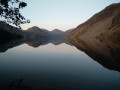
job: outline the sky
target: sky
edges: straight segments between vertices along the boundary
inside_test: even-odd
[[[33,26],[38,26],[38,27],[50,30],[50,31],[54,29],[59,29],[65,31],[76,27],[87,20],[91,17],[96,13],[97,13],[102,10],[107,6],[113,3],[117,3],[120,2],[120,0],[23,0],[28,4],[26,5],[28,6],[21,10],[21,12],[26,19],[30,19],[31,23],[29,24],[25,24],[20,26],[25,30]]]

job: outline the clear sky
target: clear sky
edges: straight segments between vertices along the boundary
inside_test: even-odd
[[[27,7],[21,10],[21,13],[27,18],[31,20],[31,23],[29,24],[22,25],[22,28],[25,29],[26,29],[33,26],[37,26],[41,28],[44,28],[50,30],[56,29],[56,28],[64,31],[69,29],[74,28],[84,22],[96,13],[100,11],[106,7],[107,6],[113,3],[117,3],[120,2],[120,0],[24,0],[28,5]]]

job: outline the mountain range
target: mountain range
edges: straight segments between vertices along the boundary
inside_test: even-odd
[[[57,29],[55,29],[51,31],[47,30],[48,29],[43,29],[36,26],[34,26],[24,31],[25,32],[31,34],[31,35],[40,36],[44,38],[46,37],[54,39],[59,38],[63,38],[70,33],[70,31],[74,30],[73,29],[65,31],[65,32],[61,30]]]
[[[20,36],[24,38],[40,38],[45,40],[49,39],[54,40],[58,39],[63,38],[70,33],[67,32],[69,31],[64,32],[58,29],[54,29],[53,31],[48,31],[50,30],[40,28],[36,26],[34,26],[30,28],[29,28],[26,30],[22,30],[20,29],[7,24],[8,23],[6,23],[2,21],[0,21],[0,37],[3,38],[16,36]],[[14,39],[16,38],[18,37],[14,37]]]
[[[68,34],[71,30],[69,32],[69,30],[65,32],[62,31],[58,29],[54,29],[53,31],[49,31],[45,29],[42,29],[36,26],[34,26],[30,28],[29,28],[26,30],[22,30],[20,29],[7,24],[8,23],[6,23],[2,21],[0,21],[0,52],[5,52],[6,50],[15,46],[18,46],[24,43],[25,43],[33,47],[39,47],[40,45],[44,45],[50,43],[55,44],[53,45],[58,45],[64,43],[68,43],[66,44],[72,45],[64,38],[67,34],[68,36]]]

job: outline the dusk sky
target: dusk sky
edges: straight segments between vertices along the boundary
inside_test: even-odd
[[[30,19],[31,23],[29,24],[22,25],[22,28],[25,29],[26,29],[33,26],[38,26],[38,27],[50,30],[56,29],[56,28],[64,31],[69,29],[77,27],[79,25],[84,22],[96,13],[97,13],[103,9],[107,6],[113,3],[117,3],[120,2],[120,0],[25,0],[25,1],[28,5],[27,7],[21,10],[21,13],[28,19]]]

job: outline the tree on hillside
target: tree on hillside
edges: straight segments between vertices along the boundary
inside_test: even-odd
[[[15,25],[20,27],[20,23],[21,24],[29,23],[30,21],[25,19],[24,16],[21,15],[20,10],[21,9],[22,9],[27,6],[27,3],[24,2],[19,0],[0,0],[0,16],[5,19],[5,20],[7,23],[11,23]]]

